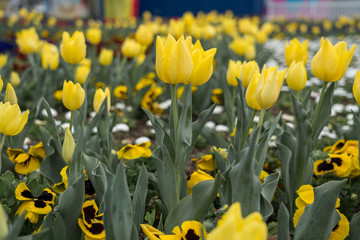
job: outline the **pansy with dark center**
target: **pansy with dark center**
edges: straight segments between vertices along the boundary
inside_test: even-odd
[[[82,211],[83,219],[79,218],[78,220],[78,224],[84,233],[88,238],[105,239],[105,232],[104,225],[102,219],[102,215],[104,214],[97,214],[98,210],[98,208],[94,200],[87,200],[89,201],[85,201],[82,207]]]

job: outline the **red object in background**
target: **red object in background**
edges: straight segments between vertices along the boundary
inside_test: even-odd
[[[132,15],[133,17],[137,17],[139,14],[139,10],[140,0],[133,0]]]

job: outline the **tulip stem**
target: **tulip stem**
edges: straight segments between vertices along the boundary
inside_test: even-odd
[[[259,129],[257,135],[256,142],[258,142],[260,137],[261,129],[264,119],[266,109],[265,108],[261,108],[259,120],[257,127]]]
[[[178,129],[178,112],[177,99],[176,88],[176,84],[171,85],[172,89],[171,88],[172,103],[171,101],[172,106],[172,110],[173,116],[172,115],[173,121],[173,125],[174,133],[173,135],[174,137],[175,151],[179,150],[178,149],[177,143],[178,143],[177,135]],[[175,174],[176,180],[175,178],[176,184],[176,199],[178,203],[180,201],[181,183],[181,178],[180,171],[176,170]],[[177,160],[176,158],[177,154],[175,152],[175,161]]]
[[[3,164],[4,162],[2,152],[5,142],[6,138],[6,135],[3,135],[0,145],[0,154],[1,160],[0,169],[0,173],[2,170]]]
[[[70,124],[70,128],[69,126],[70,132],[72,132],[73,118],[73,114],[74,116],[73,111],[71,111]]]
[[[243,132],[243,137],[241,141],[241,148],[243,148],[246,141],[245,141],[247,137],[249,134],[250,129],[253,123],[257,110],[255,109],[254,108],[250,119],[250,120],[244,133]]]
[[[299,91],[296,91],[296,97],[299,102],[300,102],[300,96]]]
[[[315,112],[313,116],[312,122],[311,126],[312,124],[312,126],[313,131],[317,122],[317,120],[319,116],[320,110],[322,107],[323,102],[325,93],[327,86],[328,82],[324,82],[320,97],[318,104],[316,105]]]

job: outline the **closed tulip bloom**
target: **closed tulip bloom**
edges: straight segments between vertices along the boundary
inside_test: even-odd
[[[29,110],[25,111],[22,115],[20,108],[18,104],[11,105],[10,102],[5,102],[7,103],[0,102],[0,133],[1,133],[7,136],[13,136],[18,134],[22,131],[28,120]]]
[[[185,26],[185,22],[181,20],[170,19],[168,32],[177,39],[180,38],[184,31]]]
[[[141,52],[141,44],[140,44],[136,41],[132,39],[128,38],[126,38],[121,48],[121,52],[125,57],[132,58],[137,57]]]
[[[93,28],[88,28],[86,32],[86,40],[92,44],[92,45],[96,45],[100,43],[101,41],[102,36],[102,32],[100,28],[96,27],[91,27]]]
[[[256,110],[261,110],[261,107],[257,101],[256,96],[256,90],[259,80],[261,74],[259,73],[261,72],[255,72],[246,90],[245,98],[248,105],[250,107]]]
[[[105,66],[110,65],[113,59],[113,50],[104,48],[102,48],[99,56],[99,63],[103,66]]]
[[[0,69],[4,67],[7,63],[7,61],[8,55],[4,54],[0,54]]]
[[[259,67],[256,61],[248,61],[250,62],[245,62],[243,63],[243,67],[241,72],[240,77],[239,77],[242,82],[242,84],[246,89],[248,86],[250,81],[255,73],[255,72],[259,72]]]
[[[72,159],[73,154],[75,149],[75,142],[70,130],[68,129],[70,128],[66,127],[65,135],[62,150],[62,154],[64,161],[68,164],[70,164]]]
[[[192,58],[190,53],[189,48],[186,44],[186,42],[182,36],[176,41],[174,37],[169,34],[164,44],[162,40],[158,35],[156,42],[156,71],[158,76],[163,82],[171,84],[186,83],[188,82],[193,70],[194,66]]]
[[[70,37],[70,36],[68,32],[63,32],[62,41],[61,45],[60,46],[60,50],[62,58],[67,62],[71,64],[77,64],[79,63],[85,58],[86,54],[86,47],[84,34],[81,32],[77,31]]]
[[[307,40],[302,43],[299,42],[297,38],[293,38],[289,43],[287,41],[285,44],[285,60],[287,67],[288,65],[289,67],[293,60],[294,61],[296,62],[303,61],[305,66],[308,59],[308,55],[307,51],[308,47],[308,42]]]
[[[59,64],[59,53],[58,49],[55,45],[47,43],[46,43],[43,48],[42,50],[41,57],[42,65],[43,69],[47,69],[56,70]]]
[[[0,93],[3,87],[3,81],[1,75],[0,76]]]
[[[301,61],[299,62],[292,62],[288,70],[286,80],[288,86],[295,91],[297,91],[297,92],[303,89],[305,86],[307,78],[307,73],[303,62]]]
[[[34,27],[30,28],[21,30],[20,32],[16,33],[16,42],[19,48],[19,51],[24,54],[29,54],[38,52],[40,49],[42,44],[36,31]]]
[[[259,104],[262,108],[267,109],[271,107],[277,100],[279,96],[281,87],[282,86],[287,69],[284,70],[279,72],[277,66],[275,67],[266,68],[265,64],[262,70],[256,90],[256,99]]]
[[[6,91],[4,101],[6,102],[10,102],[11,105],[17,104],[18,100],[14,89],[10,83],[8,83],[6,89]]]
[[[111,104],[111,100],[110,91],[108,87],[104,91],[100,88],[97,89],[95,93],[93,103],[94,111],[97,113],[99,110],[102,104],[106,97],[107,99],[107,110],[110,111]]]
[[[90,68],[86,65],[80,65],[76,68],[75,79],[76,81],[83,85],[86,81],[88,77],[90,70]]]
[[[239,37],[235,39],[234,40],[234,41],[229,44],[229,48],[231,48],[236,54],[240,55],[240,56],[245,54],[246,50],[246,49],[248,45],[245,39]]]
[[[238,84],[237,78],[240,78],[241,72],[242,72],[243,64],[239,61],[230,60],[228,65],[227,76],[227,83],[232,86],[236,87]]]
[[[149,27],[142,24],[142,25],[139,26],[135,34],[135,38],[137,42],[141,43],[143,45],[148,46],[153,43],[154,35],[152,31]]]
[[[191,51],[191,55],[193,62],[194,67],[191,75],[187,83],[190,81],[193,86],[198,86],[203,84],[207,82],[210,78],[213,72],[213,60],[217,49],[215,48],[210,49],[206,51],[204,51],[199,40],[198,40],[193,47],[193,50]]]
[[[320,48],[312,60],[311,64],[311,68],[314,75],[325,82],[334,82],[340,80],[344,75],[349,65],[355,50],[356,45],[353,45],[349,51],[347,51],[347,46],[346,42],[342,41],[333,46],[330,41],[326,37],[325,41],[322,37],[320,44]]]
[[[85,92],[84,90],[79,83],[75,84],[71,81],[68,82],[64,81],[63,90],[62,100],[65,107],[71,111],[73,111],[81,107],[84,101],[85,97]]]
[[[247,60],[253,60],[256,56],[256,50],[255,43],[251,44],[249,44],[246,49],[245,54],[246,61]]]
[[[18,73],[14,71],[11,72],[10,80],[11,84],[16,87],[17,86],[20,84],[20,80],[21,81]]]
[[[360,71],[358,70],[357,69],[356,74],[354,80],[353,88],[352,91],[353,89],[353,94],[358,104],[360,104]]]

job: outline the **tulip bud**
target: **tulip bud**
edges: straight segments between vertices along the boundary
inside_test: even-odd
[[[358,104],[360,104],[360,71],[358,70],[357,69],[356,74],[354,80],[353,88],[352,91],[353,89],[353,94]]]
[[[97,113],[99,110],[102,104],[106,97],[107,99],[107,110],[110,111],[111,104],[111,100],[110,91],[108,87],[104,91],[100,88],[97,89],[95,93],[93,103],[94,111]]]
[[[75,79],[76,81],[83,85],[86,81],[88,77],[90,70],[90,68],[85,65],[80,65],[76,68]]]
[[[189,49],[192,46],[187,46],[188,44],[182,36],[177,40],[169,34],[165,43],[164,44],[162,40],[158,35],[156,42],[156,70],[157,74],[162,81],[170,84],[188,83],[190,77],[194,68],[193,61]]]
[[[4,54],[0,54],[0,69],[6,65],[7,63],[7,61],[8,55]]]
[[[290,43],[286,42],[285,45],[285,61],[287,66],[291,66],[289,65],[294,61],[296,62],[303,61],[304,65],[305,65],[308,59],[308,55],[307,50],[308,46],[308,42],[307,40],[302,43],[300,43],[296,37],[289,42]]]
[[[4,101],[6,102],[10,102],[11,105],[17,104],[18,100],[14,89],[10,83],[8,83],[6,89],[5,97]]]
[[[6,239],[5,238],[5,237],[8,233],[7,217],[5,212],[0,202],[0,240]]]
[[[108,49],[104,48],[102,48],[99,56],[99,63],[103,66],[105,66],[110,65],[113,59],[113,50]]]
[[[264,65],[256,89],[256,99],[260,106],[263,108],[267,109],[271,107],[277,100],[279,96],[281,87],[282,86],[287,69],[284,70],[280,72],[278,72],[277,66],[275,67],[266,68],[266,65]]]
[[[245,54],[246,61],[247,60],[252,60],[254,59],[256,55],[256,50],[254,42],[253,44],[249,44],[246,49]]]
[[[86,47],[84,34],[82,32],[76,31],[71,37],[71,39],[68,32],[63,32],[62,41],[60,48],[61,55],[66,62],[73,64],[77,64],[79,63],[85,58],[86,54]]]
[[[320,44],[320,48],[318,52],[317,52],[312,60],[311,64],[311,68],[314,75],[325,82],[334,82],[340,80],[344,75],[349,65],[355,50],[356,45],[353,45],[349,51],[347,51],[347,46],[346,42],[342,41],[333,46],[330,41],[326,37],[325,41],[322,37]]]
[[[88,28],[86,32],[86,37],[87,41],[91,43],[92,45],[96,45],[100,43],[101,42],[102,34],[101,29],[97,27],[91,27],[93,28]]]
[[[250,81],[255,73],[255,72],[259,72],[259,67],[256,61],[251,61],[249,62],[245,62],[243,63],[243,67],[241,72],[240,77],[239,77],[242,82],[242,84],[246,89],[248,86]]]
[[[243,38],[239,38],[239,37],[234,40],[234,41],[230,43],[229,48],[231,48],[236,54],[240,55],[240,56],[245,54],[246,50],[247,46],[248,47],[246,42]]]
[[[256,110],[261,110],[261,107],[257,101],[256,96],[256,90],[259,80],[261,74],[259,72],[255,72],[246,90],[245,98],[248,105],[250,107]]]
[[[297,91],[297,92],[303,89],[305,86],[307,78],[307,73],[303,62],[302,61],[298,62],[293,61],[288,70],[286,81],[289,87],[295,91]]]
[[[81,107],[84,101],[85,97],[85,92],[84,90],[79,83],[74,84],[72,81],[66,82],[65,80],[63,86],[63,91],[62,100],[65,107],[71,111],[73,111]]]
[[[75,148],[75,142],[70,130],[69,129],[67,126],[66,130],[63,144],[62,151],[62,155],[65,162],[69,165],[70,165]]]
[[[20,78],[18,73],[13,71],[11,73],[10,80],[11,84],[16,87],[20,84]]]
[[[242,70],[243,66],[241,62],[242,61],[236,61],[230,60],[228,65],[227,76],[227,83],[232,86],[236,87],[238,84],[237,78],[241,78],[240,77]]]
[[[137,42],[141,43],[142,45],[149,46],[153,41],[154,35],[151,29],[148,27],[144,25],[140,25],[137,30],[135,34],[135,38]]]
[[[216,48],[213,48],[206,51],[204,51],[199,40],[195,43],[194,48],[191,52],[192,60],[193,60],[194,68],[188,82],[190,81],[193,86],[198,86],[203,84],[209,80],[213,72],[213,62],[214,56],[216,52]]]
[[[56,46],[52,44],[46,43],[43,48],[42,51],[41,55],[42,65],[43,69],[49,69],[53,70],[57,69],[57,68],[59,64],[59,52]]]
[[[141,46],[139,43],[132,39],[128,38],[126,38],[121,48],[121,51],[124,56],[130,58],[137,57],[141,52]]]

